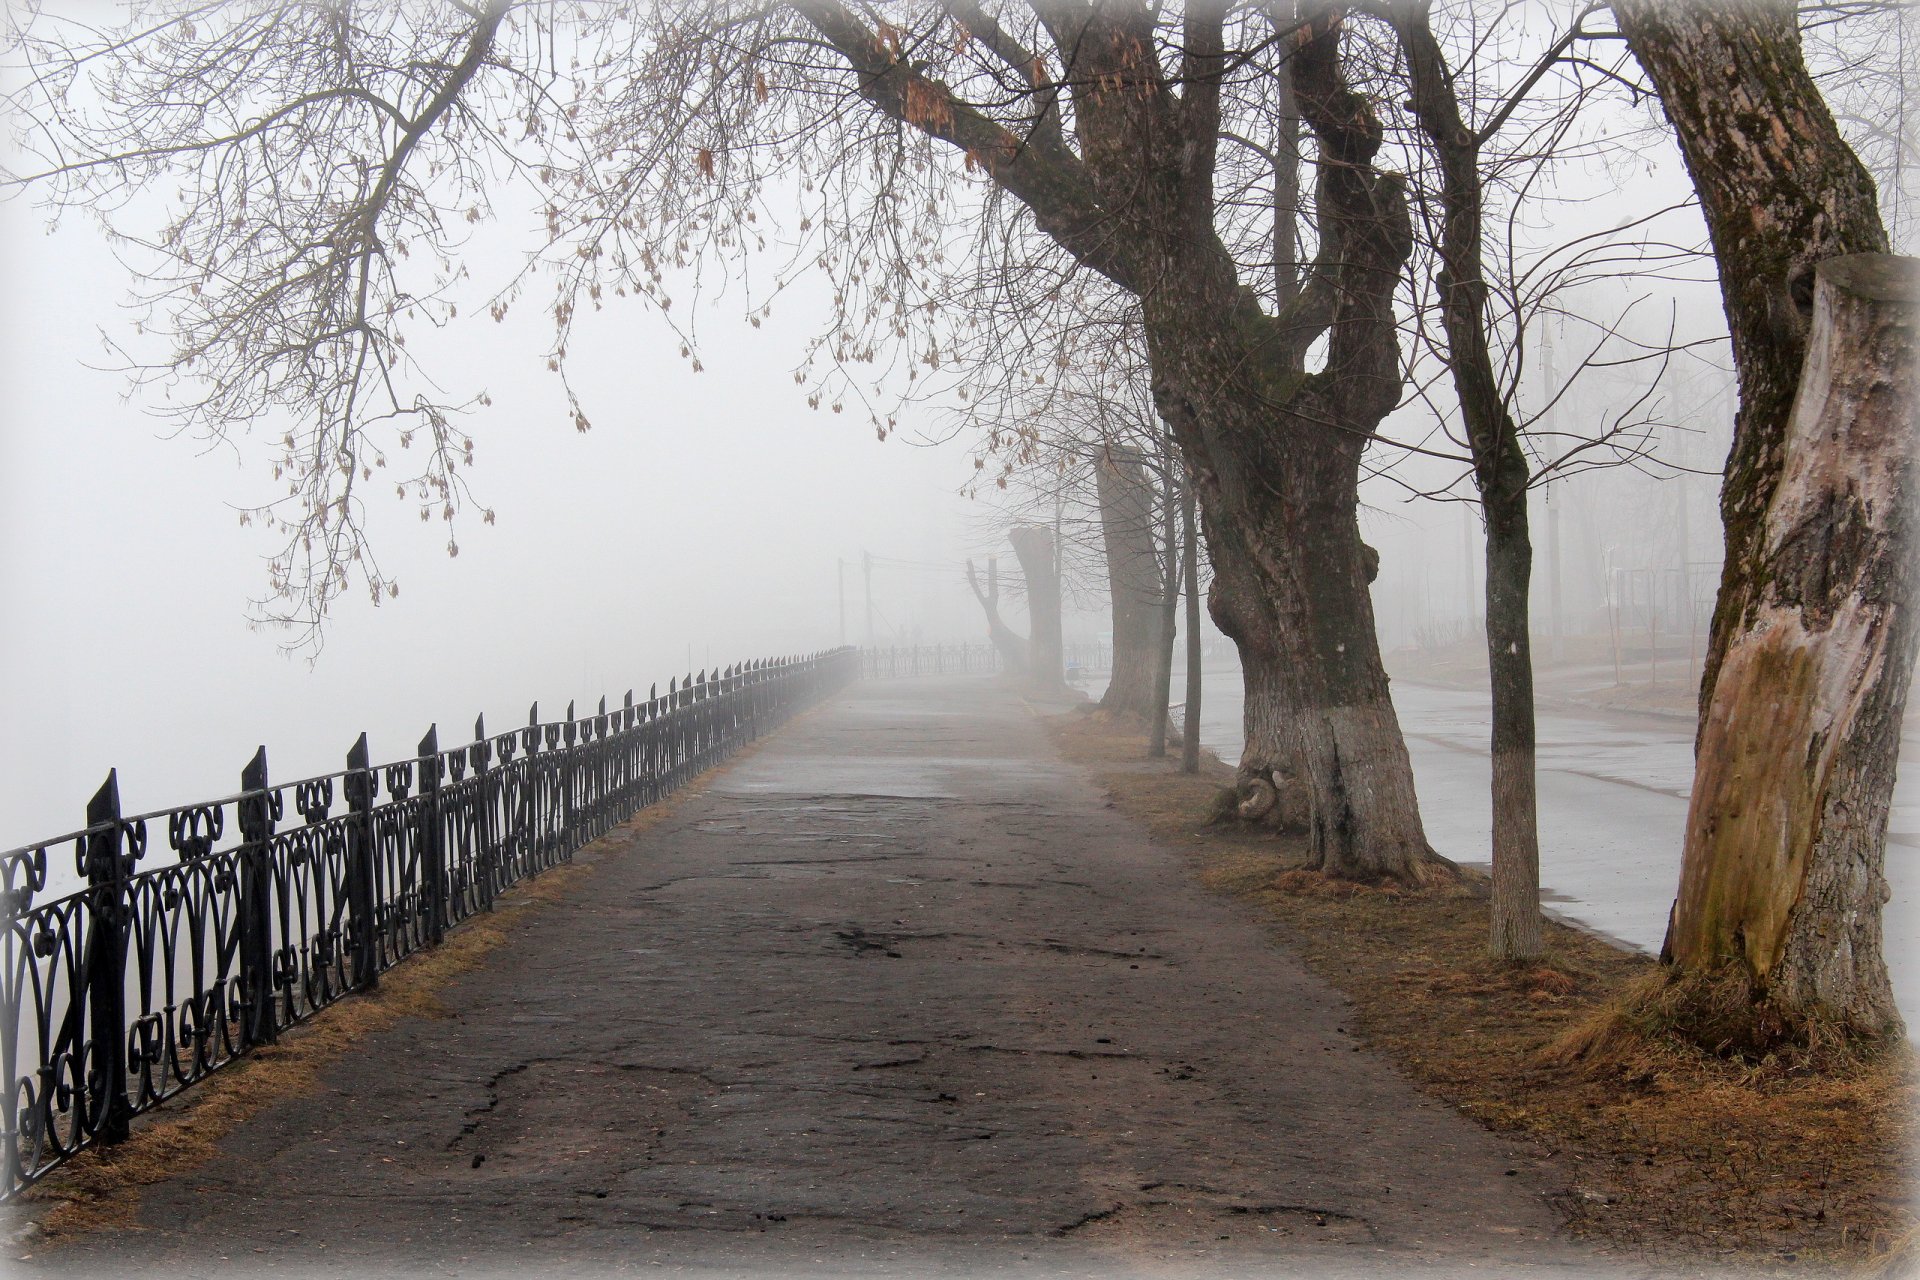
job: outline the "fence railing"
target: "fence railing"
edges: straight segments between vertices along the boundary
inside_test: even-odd
[[[949,644],[872,647],[861,650],[862,675],[868,678],[880,678],[964,674],[995,674],[1001,669],[998,653],[990,643]]]
[[[1068,643],[1063,646],[1063,657],[1070,676],[1076,670],[1086,672],[1110,672],[1112,667],[1112,649],[1108,643]]]
[[[999,654],[991,643],[968,643],[869,647],[861,650],[862,674],[868,678],[882,678],[966,674],[996,674],[1002,669]],[[1068,670],[1106,671],[1111,669],[1111,647],[1105,644],[1067,644],[1062,651]]]
[[[473,743],[444,750],[430,728],[413,758],[373,766],[364,733],[350,751],[344,771],[285,783],[270,782],[264,747],[245,768],[237,795],[130,817],[121,814],[113,772],[87,806],[85,829],[0,854],[0,1078],[11,1092],[0,1113],[4,1200],[83,1148],[125,1140],[130,1121],[350,992],[373,988],[380,974],[473,914],[490,910],[498,892],[553,865],[809,703],[859,676],[858,651],[845,648],[809,657],[749,663],[670,683],[668,692],[578,718],[542,722],[535,704],[525,726],[491,736],[478,720]],[[38,904],[52,856],[69,850],[84,888]],[[161,831],[172,861],[140,871]]]

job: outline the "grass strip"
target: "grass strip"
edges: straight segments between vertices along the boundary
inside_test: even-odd
[[[1096,709],[1080,709],[1046,721],[1060,753],[1089,770],[1117,807],[1191,860],[1204,884],[1247,902],[1271,922],[1277,940],[1353,1001],[1356,1033],[1419,1087],[1497,1132],[1523,1136],[1548,1149],[1568,1180],[1556,1203],[1574,1233],[1634,1251],[1765,1265],[1823,1262],[1898,1274],[1902,1249],[1912,1250],[1915,1063],[1908,1046],[1872,1061],[1771,1059],[1753,1065],[1705,1054],[1676,1040],[1647,1039],[1593,1061],[1570,1062],[1561,1047],[1614,1014],[1622,995],[1657,971],[1656,961],[1550,918],[1542,959],[1517,966],[1489,958],[1485,880],[1469,870],[1466,884],[1443,892],[1411,892],[1332,881],[1306,869],[1301,835],[1204,821],[1233,770],[1211,758],[1198,776],[1179,773],[1176,759],[1146,761],[1141,728]]]

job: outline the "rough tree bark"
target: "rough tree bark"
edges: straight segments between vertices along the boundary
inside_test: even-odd
[[[1154,550],[1153,523],[1155,496],[1140,451],[1126,446],[1112,446],[1094,461],[1112,613],[1112,666],[1110,682],[1100,704],[1108,710],[1146,717],[1152,715],[1161,626],[1162,588]]]
[[[1218,626],[1237,643],[1246,680],[1246,744],[1239,772],[1248,815],[1261,813],[1293,777],[1305,790],[1313,864],[1340,877],[1418,882],[1451,873],[1425,842],[1409,762],[1380,660],[1369,589],[1378,559],[1358,536],[1357,495],[1360,455],[1379,422],[1397,404],[1401,382],[1392,293],[1412,244],[1402,177],[1374,167],[1382,130],[1369,102],[1346,86],[1340,71],[1338,17],[1323,12],[1301,37],[1290,61],[1298,106],[1322,150],[1314,194],[1321,238],[1319,257],[1304,287],[1278,317],[1265,316],[1233,279],[1231,264],[1210,235],[1180,249],[1180,271],[1143,299],[1157,402],[1180,440],[1200,496],[1216,576],[1208,604]],[[1302,373],[1320,309],[1326,307],[1328,356],[1320,372]]]
[[[1901,559],[1913,442],[1911,319],[1876,318],[1899,288],[1866,285],[1867,267],[1836,267],[1819,293],[1829,306],[1811,351],[1817,268],[1832,259],[1887,251],[1872,181],[1840,134],[1801,56],[1794,5],[1788,1],[1618,0],[1619,27],[1659,92],[1697,191],[1715,251],[1741,396],[1722,494],[1727,552],[1701,686],[1702,711],[1681,881],[1664,952],[1676,977],[1706,979],[1730,973],[1746,982],[1752,998],[1740,1028],[1717,1024],[1712,1037],[1747,1039],[1757,1049],[1823,1015],[1869,1035],[1898,1035],[1878,938],[1885,815],[1913,651],[1908,621],[1911,563]]]
[[[1685,972],[1706,972],[1741,963],[1761,1004],[1752,1049],[1815,1018],[1837,1021],[1859,1035],[1898,1039],[1902,1030],[1881,951],[1884,844],[1902,721],[1915,655],[1916,564],[1912,528],[1920,454],[1914,374],[1920,315],[1920,261],[1881,255],[1829,259],[1816,270],[1815,314],[1806,363],[1783,445],[1784,467],[1763,518],[1756,555],[1762,574],[1724,651],[1700,731],[1683,873],[1663,957]]]
[[[967,569],[969,584],[986,615],[990,640],[999,655],[1003,673],[1021,681],[1026,678],[1029,667],[1029,647],[1027,639],[1012,631],[1001,619],[998,608],[999,592],[997,558],[989,558],[986,590],[982,591],[973,562],[969,559]]]
[[[1054,554],[1054,535],[1046,526],[1029,524],[1013,527],[1008,536],[1024,573],[1029,620],[1028,679],[1038,689],[1054,689],[1064,686],[1064,661],[1061,624],[1061,595]]]
[[[1402,1],[1391,14],[1408,67],[1412,110],[1438,164],[1441,177],[1440,271],[1436,280],[1451,375],[1465,427],[1485,521],[1485,613],[1492,710],[1492,872],[1489,950],[1495,958],[1515,960],[1539,956],[1544,944],[1540,907],[1534,688],[1530,646],[1530,585],[1532,558],[1527,504],[1531,469],[1497,379],[1486,326],[1488,291],[1483,265],[1483,193],[1481,154],[1485,140],[1463,120],[1451,70],[1429,24],[1426,3]]]
[[[1288,31],[1295,98],[1321,154],[1316,171],[1317,255],[1298,291],[1271,315],[1242,283],[1215,229],[1214,163],[1220,139],[1226,5],[1196,0],[1185,8],[1177,69],[1161,68],[1157,10],[1139,2],[1033,6],[1063,70],[1043,91],[1072,94],[1075,149],[1049,112],[1022,139],[924,76],[836,0],[792,1],[859,74],[858,91],[881,110],[961,149],[1034,214],[1035,224],[1081,262],[1141,299],[1155,405],[1174,433],[1197,495],[1217,577],[1209,605],[1241,649],[1249,697],[1247,771],[1295,764],[1310,799],[1312,856],[1330,875],[1418,883],[1452,873],[1424,839],[1409,761],[1380,660],[1368,587],[1371,556],[1358,535],[1357,496],[1360,453],[1397,401],[1402,386],[1393,291],[1412,244],[1403,179],[1375,167],[1382,126],[1366,100],[1343,81],[1338,10],[1315,5],[1308,27]],[[974,39],[1024,76],[1045,63],[973,5],[948,5]],[[1303,354],[1325,340],[1320,370],[1305,374]]]

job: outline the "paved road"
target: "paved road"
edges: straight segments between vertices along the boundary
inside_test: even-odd
[[[810,714],[644,832],[621,831],[582,855],[596,865],[448,992],[451,1017],[402,1023],[329,1071],[323,1093],[279,1103],[228,1139],[219,1158],[145,1194],[140,1232],[96,1236],[37,1256],[32,1265],[94,1273],[371,1272],[404,1263],[465,1274],[682,1268],[708,1274],[1169,1275],[1594,1274],[1597,1261],[1558,1237],[1547,1199],[1566,1172],[1426,1101],[1343,1031],[1343,998],[1306,973],[1238,903],[1201,891],[1181,857],[1152,846],[1053,752],[1030,709],[984,682],[869,682]]]
[[[1537,713],[1543,900],[1551,909],[1632,946],[1658,952],[1679,877],[1679,857],[1693,770],[1692,723],[1672,716],[1547,707]],[[1405,731],[1428,837],[1439,851],[1462,862],[1486,866],[1491,845],[1489,730],[1489,696],[1485,690],[1439,687],[1402,679],[1393,681],[1394,701]],[[1895,992],[1910,1027],[1920,1029],[1920,880],[1911,863],[1920,853],[1920,742],[1908,737],[1890,823],[1886,871],[1894,895],[1886,914],[1887,951]],[[1209,670],[1201,720],[1203,743],[1227,760],[1237,760],[1242,747],[1239,672]]]

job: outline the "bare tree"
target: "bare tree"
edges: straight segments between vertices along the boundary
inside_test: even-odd
[[[1499,116],[1471,127],[1463,115],[1452,70],[1431,28],[1426,3],[1399,4],[1390,14],[1408,65],[1412,108],[1441,169],[1443,228],[1439,245],[1441,312],[1447,338],[1448,364],[1464,418],[1487,528],[1485,588],[1486,643],[1492,681],[1493,871],[1491,951],[1499,959],[1527,958],[1541,951],[1534,714],[1529,607],[1532,552],[1526,512],[1531,468],[1497,380],[1487,332],[1488,292],[1482,262],[1484,204],[1481,150],[1502,121]]]
[[[1055,540],[1052,530],[1044,524],[1020,524],[1011,529],[1008,536],[1019,561],[1025,582],[1030,634],[1028,646],[1028,678],[1036,688],[1056,691],[1065,684],[1060,581],[1055,562]]]
[[[1492,327],[1510,318],[1516,345],[1524,331],[1524,311],[1497,299],[1488,279],[1486,238],[1490,207],[1489,185],[1505,181],[1516,191],[1530,184],[1513,178],[1558,157],[1560,140],[1591,89],[1583,43],[1594,36],[1583,24],[1601,5],[1587,5],[1545,43],[1513,86],[1495,86],[1485,102],[1462,102],[1463,87],[1493,80],[1492,76],[1468,76],[1452,65],[1433,26],[1430,0],[1400,0],[1383,10],[1396,35],[1410,92],[1406,103],[1437,168],[1434,293],[1444,340],[1444,362],[1454,387],[1486,528],[1484,588],[1487,651],[1492,693],[1492,871],[1490,952],[1499,959],[1524,959],[1538,955],[1543,946],[1539,891],[1534,692],[1530,624],[1532,553],[1527,499],[1537,475],[1523,440],[1524,423],[1497,368]],[[1470,58],[1494,58],[1502,35],[1498,16],[1483,22],[1468,8],[1464,43]],[[1517,156],[1498,148],[1499,134],[1510,127],[1528,135]],[[1527,108],[1546,80],[1554,86],[1545,113]],[[1601,65],[1592,81],[1618,79],[1618,72]],[[1572,70],[1560,84],[1549,81],[1563,66]]]
[[[31,179],[57,204],[92,207],[107,217],[168,177],[191,189],[156,234],[143,223],[109,222],[116,242],[143,260],[142,327],[169,340],[161,355],[134,357],[131,372],[165,398],[161,410],[185,430],[218,440],[255,430],[272,436],[273,476],[287,493],[240,517],[280,536],[262,616],[311,628],[356,575],[376,602],[399,589],[379,568],[362,524],[366,495],[388,484],[425,519],[450,519],[466,494],[461,474],[474,449],[458,421],[486,395],[447,401],[411,379],[404,326],[450,319],[448,239],[455,221],[486,208],[486,167],[521,163],[469,100],[480,81],[496,78],[496,103],[536,104],[541,90],[531,78],[505,71],[508,4],[495,0],[479,8],[367,12],[327,6],[146,9],[120,33],[93,32],[76,18],[25,6],[8,11],[9,44],[27,60],[11,74],[6,103],[24,144],[54,162]],[[408,279],[409,255],[442,266],[431,284]]]
[[[1103,581],[1111,615],[1111,673],[1101,706],[1145,719],[1156,713],[1165,591],[1159,514],[1167,479],[1162,460],[1165,431],[1152,407],[1137,318],[1121,313],[1109,323],[1062,323],[1051,335],[1058,354],[1055,375],[1041,382],[996,365],[1002,380],[984,393],[976,384],[956,422],[980,443],[975,475],[991,480],[971,489],[997,497],[1013,520],[1039,520],[1044,509],[1064,514],[1065,558]]]
[[[1362,451],[1401,392],[1393,297],[1410,240],[1401,180],[1375,166],[1380,121],[1342,71],[1340,10],[1315,3],[1297,19],[1198,3],[1181,12],[1129,3],[988,10],[966,1],[859,11],[836,0],[664,4],[634,11],[495,2],[416,14],[406,6],[176,10],[112,33],[37,15],[15,33],[29,69],[9,101],[49,165],[33,178],[58,201],[95,207],[170,177],[185,194],[150,248],[175,266],[154,319],[179,341],[163,371],[209,376],[198,419],[212,432],[238,431],[277,408],[296,415],[285,531],[293,558],[277,589],[314,617],[353,573],[381,587],[356,532],[358,492],[387,455],[382,428],[417,420],[444,457],[424,477],[444,516],[463,495],[445,466],[466,456],[448,407],[403,391],[403,324],[451,321],[460,219],[483,217],[482,166],[509,171],[545,213],[550,248],[493,313],[552,279],[553,363],[564,377],[569,334],[581,315],[625,292],[669,309],[668,272],[767,244],[775,191],[797,197],[802,220],[772,289],[815,266],[835,285],[835,315],[799,375],[823,408],[862,408],[883,435],[896,421],[872,396],[878,382],[940,377],[951,340],[1006,317],[930,312],[957,257],[980,257],[984,206],[1000,202],[1059,277],[1139,300],[1157,403],[1193,477],[1216,572],[1211,607],[1242,649],[1249,696],[1247,770],[1294,764],[1313,798],[1313,857],[1334,875],[1422,881],[1448,872],[1427,846],[1378,651],[1354,504]],[[1313,153],[1312,245],[1293,287],[1259,289],[1285,260],[1272,211],[1223,205],[1218,180],[1258,154],[1220,140],[1302,123]],[[390,396],[377,411],[361,395],[368,375]]]
[[[1901,1031],[1881,952],[1884,838],[1898,739],[1915,653],[1911,524],[1915,464],[1912,265],[1883,258],[1888,246],[1872,180],[1842,137],[1803,61],[1794,6],[1781,0],[1718,4],[1616,0],[1618,24],[1659,93],[1698,192],[1718,263],[1741,395],[1721,505],[1728,546],[1701,688],[1701,720],[1680,887],[1663,954],[1678,985],[1662,995],[1684,1029],[1714,1046],[1760,1052],[1823,1021],[1892,1044]]]
[[[1094,519],[1079,523],[1096,531],[1112,614],[1112,669],[1101,706],[1142,717],[1148,724],[1148,756],[1165,755],[1169,722],[1173,645],[1183,580],[1187,595],[1187,685],[1181,766],[1197,772],[1201,679],[1198,582],[1200,553],[1194,495],[1167,429],[1153,409],[1137,314],[1125,308],[1104,320],[1065,325],[1056,334],[1058,375],[1046,381],[1009,378],[990,397],[973,396],[964,420],[986,438],[1018,441],[1012,458],[1003,457],[993,484],[1017,494],[1016,510],[1091,508]],[[985,475],[985,456],[975,466]]]
[[[999,656],[1002,672],[1023,681],[1029,672],[1029,646],[1027,638],[1013,631],[1002,619],[999,611],[1000,587],[997,558],[989,558],[986,588],[982,588],[973,562],[969,560],[967,567],[967,580],[985,615],[990,642]]]

